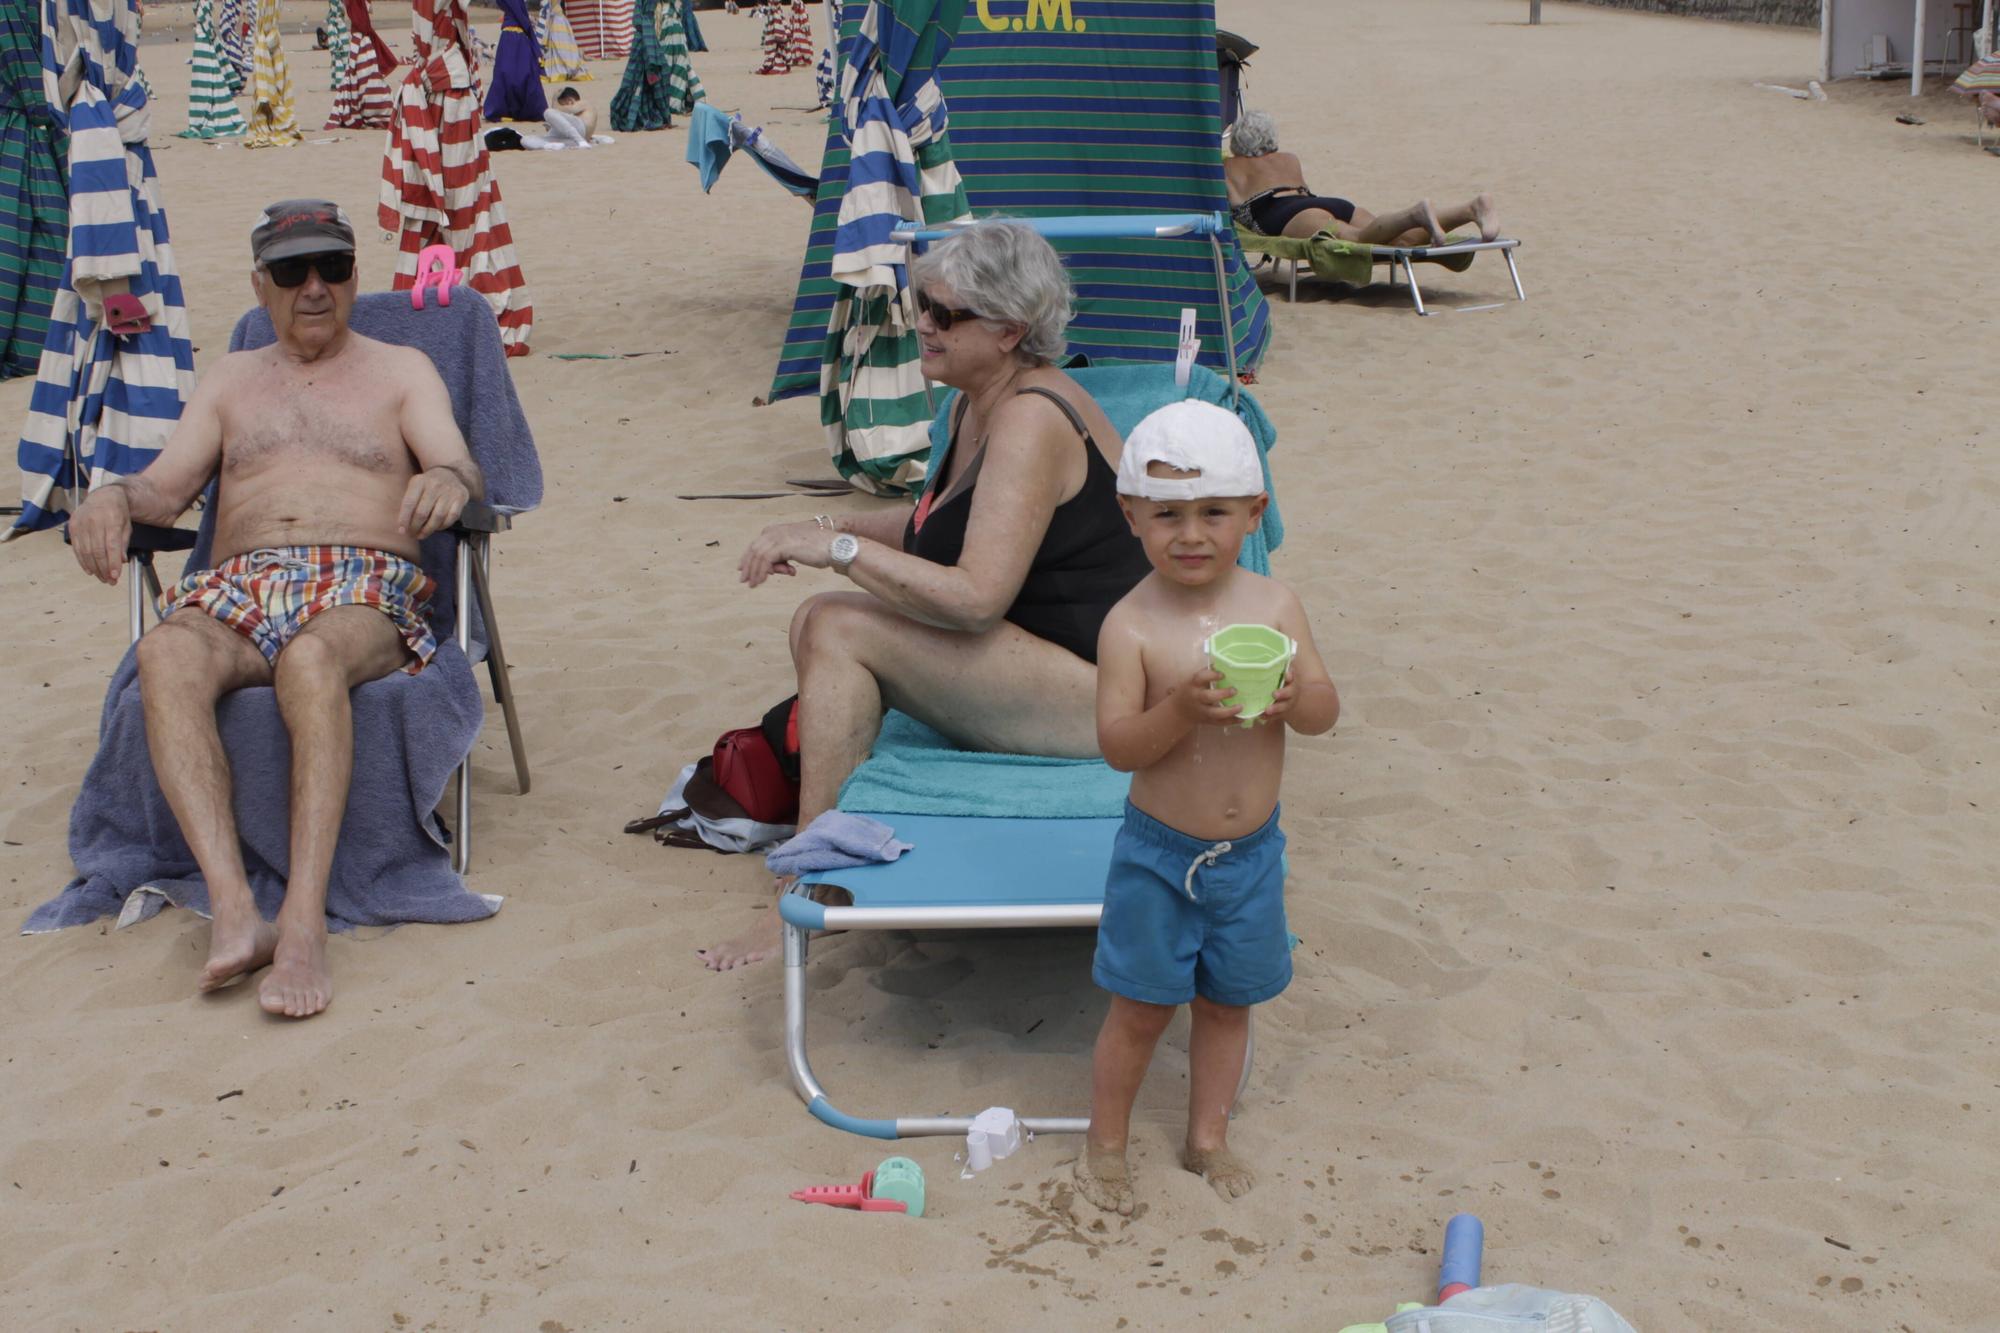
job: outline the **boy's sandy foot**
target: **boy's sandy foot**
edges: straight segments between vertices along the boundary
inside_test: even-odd
[[[323,930],[280,935],[272,961],[272,969],[259,987],[259,1003],[266,1012],[292,1018],[303,1018],[319,1014],[330,1005],[332,991],[330,973],[326,958],[326,938]]]
[[[1221,1197],[1233,1200],[1249,1193],[1255,1184],[1254,1173],[1225,1147],[1202,1149],[1187,1144],[1183,1150],[1181,1161],[1185,1169],[1203,1177]]]
[[[1423,225],[1430,234],[1432,244],[1444,245],[1448,239],[1434,208],[1429,199],[1418,201],[1416,209]]]
[[[748,930],[722,945],[695,951],[706,967],[713,971],[724,972],[767,959],[778,952],[782,944],[782,922],[777,903],[773,902],[769,908],[758,917],[757,923]]]
[[[1086,1145],[1084,1152],[1076,1161],[1073,1168],[1073,1181],[1079,1193],[1101,1210],[1128,1217],[1134,1213],[1135,1201],[1127,1161],[1124,1152],[1099,1149]]]
[[[1490,242],[1500,237],[1500,226],[1496,205],[1492,195],[1488,193],[1481,193],[1471,201],[1470,210],[1479,228],[1481,241]]]
[[[216,990],[271,963],[278,940],[277,927],[262,920],[252,905],[245,916],[217,907],[212,922],[210,954],[203,970],[198,990],[205,992]]]

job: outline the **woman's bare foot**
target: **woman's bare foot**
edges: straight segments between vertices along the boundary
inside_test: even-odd
[[[326,934],[322,929],[280,933],[272,960],[272,970],[259,987],[259,1003],[267,1013],[302,1019],[320,1013],[330,1004],[332,991],[330,973],[326,959]]]
[[[246,914],[219,906],[215,907],[212,922],[210,955],[203,969],[199,990],[205,992],[216,990],[271,963],[278,939],[277,929],[258,915],[254,904],[249,904]]]
[[[1134,1213],[1135,1201],[1126,1156],[1122,1150],[1100,1149],[1086,1145],[1084,1152],[1076,1161],[1073,1168],[1073,1181],[1079,1193],[1101,1210],[1128,1217]]]
[[[1181,1160],[1185,1169],[1203,1177],[1221,1197],[1233,1200],[1249,1193],[1255,1184],[1254,1174],[1224,1146],[1207,1149],[1198,1148],[1190,1144],[1184,1147]]]
[[[1491,193],[1482,193],[1474,197],[1469,206],[1473,218],[1478,225],[1482,242],[1491,242],[1500,236],[1500,225],[1495,202]]]
[[[719,946],[695,951],[706,967],[713,971],[724,972],[767,959],[781,949],[783,924],[777,903],[773,902],[759,917],[756,924],[733,939]]]
[[[782,876],[773,881],[776,897],[771,906],[749,930],[720,946],[695,951],[706,967],[714,971],[723,972],[764,960],[779,952],[782,946],[784,924],[778,905],[795,884],[798,876]],[[844,905],[852,901],[844,891],[830,886],[819,885],[810,890],[815,901]]]

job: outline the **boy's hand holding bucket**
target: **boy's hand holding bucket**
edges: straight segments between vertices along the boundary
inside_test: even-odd
[[[1197,725],[1226,726],[1240,721],[1240,701],[1219,672],[1207,665],[1193,674],[1186,685],[1175,690],[1175,698],[1190,724]]]
[[[1216,631],[1203,645],[1222,687],[1233,690],[1242,726],[1248,727],[1272,708],[1276,695],[1287,685],[1291,663],[1296,652],[1296,643],[1278,630],[1264,625],[1236,624]]]

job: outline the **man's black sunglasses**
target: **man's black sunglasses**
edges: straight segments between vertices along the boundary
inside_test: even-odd
[[[915,298],[919,313],[929,317],[938,331],[948,332],[957,320],[984,318],[979,312],[968,308],[950,308],[935,302],[925,293],[919,292]]]
[[[330,252],[271,261],[264,266],[272,281],[281,288],[291,289],[304,285],[309,269],[317,269],[322,280],[329,286],[345,283],[354,275],[355,257],[349,253]]]

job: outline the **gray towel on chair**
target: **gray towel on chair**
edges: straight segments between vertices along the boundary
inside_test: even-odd
[[[786,876],[872,864],[892,862],[913,846],[895,839],[891,827],[865,816],[830,809],[819,816],[795,836],[767,854],[767,866],[775,875]]]
[[[434,812],[453,773],[478,736],[485,708],[472,663],[484,657],[484,633],[475,611],[471,660],[449,636],[453,633],[455,540],[442,533],[423,543],[422,566],[440,585],[430,615],[441,645],[434,663],[415,676],[399,673],[361,686],[352,693],[356,759],[329,887],[327,912],[331,928],[477,920],[498,911],[499,898],[470,891],[450,866],[449,837]],[[52,931],[114,914],[127,924],[173,904],[208,914],[206,887],[152,772],[137,684],[135,651],[128,650],[111,681],[100,725],[100,745],[71,813],[68,842],[78,877],[31,914],[23,933]],[[530,431],[512,383],[490,307],[474,291],[460,287],[450,307],[413,311],[407,293],[370,294],[357,300],[350,327],[370,337],[420,348],[432,357],[450,392],[457,422],[485,476],[489,503],[512,510],[532,508],[541,501],[542,475]],[[282,900],[289,863],[289,743],[270,688],[256,688],[228,695],[217,710],[220,730],[234,773],[234,807],[255,899],[268,919]],[[261,310],[239,320],[230,350],[269,345],[272,330]],[[215,510],[207,505],[188,569],[208,567]]]

